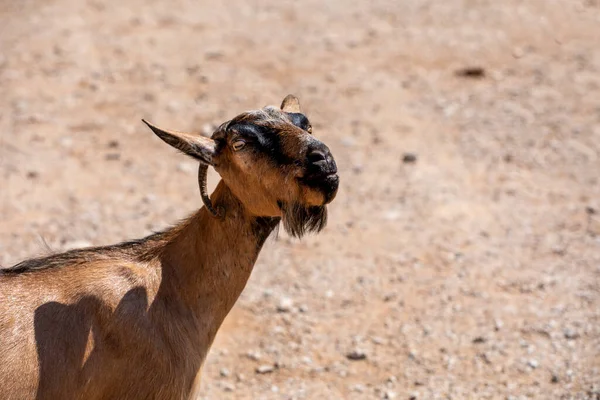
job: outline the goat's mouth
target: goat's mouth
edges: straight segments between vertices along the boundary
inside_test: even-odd
[[[300,183],[314,190],[316,190],[322,193],[324,197],[324,204],[330,203],[335,197],[337,193],[339,185],[339,177],[336,171],[332,173],[324,174],[316,174],[305,176],[299,179]]]
[[[319,232],[326,226],[327,220],[327,210],[325,206],[305,206],[297,202],[289,203],[277,202],[282,213],[282,220],[284,228],[290,235],[300,238],[309,232]]]

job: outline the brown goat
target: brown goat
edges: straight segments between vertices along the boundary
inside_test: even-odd
[[[290,234],[301,237],[306,231],[320,231],[326,223],[326,205],[334,198],[338,187],[337,169],[328,147],[311,135],[312,127],[300,110],[298,100],[292,95],[285,98],[280,108],[270,107],[241,114],[218,128],[210,138],[160,129],[147,123],[162,140],[200,162],[199,179],[204,207],[177,226],[142,239],[105,247],[87,248],[25,261],[0,271],[0,398],[11,400],[36,399],[187,399],[196,391],[202,365],[218,329],[245,286],[263,243],[280,221]],[[206,168],[212,165],[222,178],[211,197],[206,194]]]

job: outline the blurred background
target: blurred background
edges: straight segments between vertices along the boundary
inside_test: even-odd
[[[275,1],[267,0],[214,2],[202,1],[5,0],[0,2],[0,265],[9,266],[26,257],[80,246],[109,244],[145,235],[173,224],[201,206],[196,180],[196,164],[164,145],[140,121],[141,117],[173,129],[204,132],[246,110],[279,103],[287,93],[297,94],[318,135],[332,150],[340,169],[342,186],[330,209],[330,223],[323,233],[297,242],[281,231],[266,244],[247,287],[220,332],[205,366],[202,399],[599,399],[600,390],[600,2],[596,0],[531,0]]]

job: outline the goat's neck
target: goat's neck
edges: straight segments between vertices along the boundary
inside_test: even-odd
[[[221,181],[211,196],[213,204],[226,212],[223,219],[213,217],[204,206],[185,223],[176,229],[173,237],[165,247],[161,259],[163,270],[163,280],[172,281],[168,285],[173,296],[182,300],[197,316],[205,321],[212,321],[210,328],[214,334],[244,288],[264,242],[278,223],[280,218],[263,218],[250,215],[245,208],[226,185]]]

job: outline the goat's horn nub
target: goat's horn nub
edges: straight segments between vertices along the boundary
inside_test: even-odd
[[[209,196],[207,192],[207,177],[208,165],[204,164],[205,163],[200,163],[198,173],[198,180],[200,191],[201,197],[204,204],[208,211],[215,217],[222,217],[221,213],[217,212],[217,211],[213,206]]]

